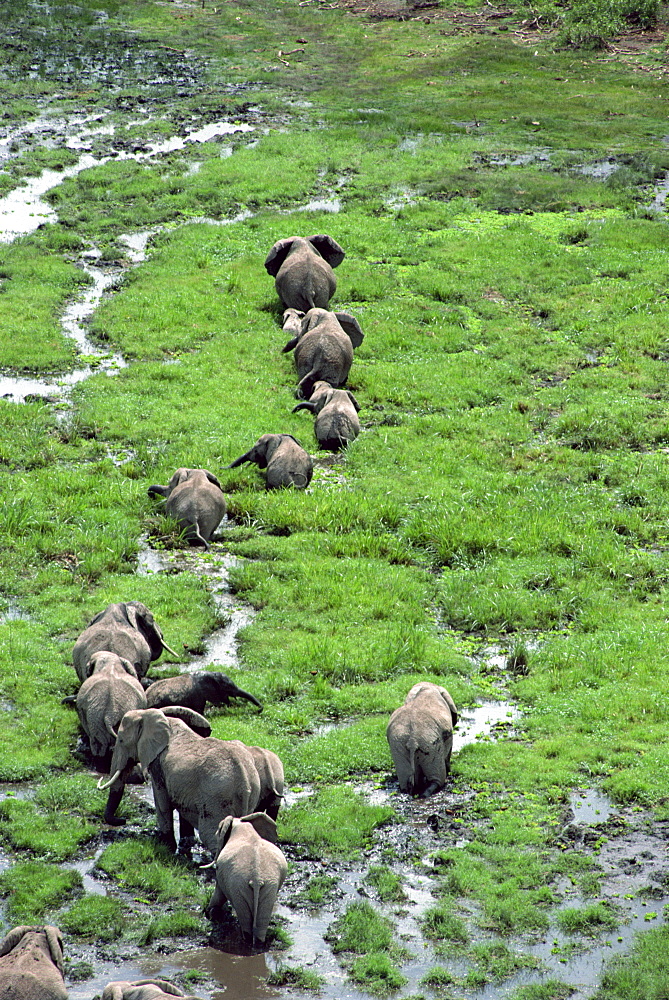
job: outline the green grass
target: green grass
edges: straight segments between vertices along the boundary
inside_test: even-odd
[[[80,893],[82,889],[82,879],[79,873],[71,869],[62,870],[51,864],[40,861],[16,862],[12,867],[0,873],[0,893],[6,900],[6,916],[14,925],[39,923],[44,922],[44,918],[52,915],[57,908]]]
[[[560,928],[566,933],[592,935],[615,929],[619,921],[612,904],[608,902],[592,904],[583,908],[570,908],[560,911],[557,915],[557,922]]]
[[[121,901],[109,896],[98,896],[88,895],[74,904],[58,916],[58,924],[62,931],[78,939],[93,940],[108,942],[116,940],[123,934],[127,920],[124,906]]]
[[[76,27],[61,0],[44,10],[21,0],[0,12],[2,45],[5,124],[108,110],[117,140],[144,143],[184,131],[192,118],[255,118],[256,132],[187,148],[155,162],[107,162],[69,179],[46,195],[60,220],[0,250],[0,368],[64,372],[75,355],[58,322],[63,309],[88,283],[77,256],[94,244],[106,262],[127,260],[121,234],[158,225],[146,258],[95,311],[91,333],[103,350],[121,350],[133,363],[112,378],[100,372],[73,390],[72,420],[60,421],[58,405],[0,403],[0,781],[40,781],[35,801],[5,800],[0,835],[14,850],[67,858],[98,829],[104,799],[75,757],[77,715],[60,700],[77,689],[70,650],[87,621],[110,601],[136,599],[148,604],[175,650],[196,650],[220,620],[204,578],[195,573],[135,574],[140,536],[162,530],[145,490],[184,463],[211,468],[224,483],[232,524],[224,545],[247,561],[231,572],[232,588],[257,614],[241,635],[235,680],[264,701],[262,715],[240,706],[212,714],[214,735],[269,747],[281,755],[289,784],[314,783],[315,797],[279,814],[282,840],[345,857],[368,846],[378,826],[397,817],[351,793],[349,782],[386,780],[393,772],[384,732],[388,716],[418,679],[444,683],[461,709],[485,698],[513,698],[521,705],[520,740],[479,741],[456,755],[450,786],[464,798],[455,818],[475,831],[465,847],[440,851],[434,869],[440,895],[424,927],[447,950],[460,932],[490,935],[489,951],[465,942],[471,989],[517,961],[506,942],[514,934],[539,935],[564,921],[586,935],[616,917],[600,904],[560,912],[557,885],[564,876],[600,901],[606,889],[587,857],[555,848],[554,833],[569,791],[587,779],[619,802],[666,811],[668,531],[666,226],[648,209],[653,186],[668,168],[661,46],[640,56],[644,70],[589,51],[560,50],[540,32],[524,45],[513,32],[455,33],[448,19],[372,20],[346,11],[248,0],[178,10],[137,0],[82,0]],[[319,464],[307,493],[266,493],[256,469],[223,469],[263,432],[280,429],[313,446],[309,421],[291,413],[294,367],[282,347],[278,302],[262,262],[272,243],[291,232],[329,232],[346,248],[334,307],[353,311],[366,333],[349,378],[361,406],[362,434],[335,465]],[[169,905],[199,905],[204,890],[195,874],[135,835],[106,846],[99,863],[117,891]],[[63,170],[77,154],[26,139],[0,179],[0,195],[46,167]],[[400,985],[396,959],[375,947],[348,966],[357,983],[382,993]],[[112,108],[104,73],[69,73],[68,52],[83,45],[94,64],[126,52]],[[540,13],[593,36],[592,12],[581,2]],[[470,655],[488,640],[509,647],[515,662],[498,672]],[[379,900],[402,902],[394,870],[373,866],[369,876]],[[286,214],[336,188],[341,212]],[[311,906],[338,899],[331,886],[313,879],[305,893]],[[604,183],[580,169],[610,158],[617,168]],[[523,986],[527,996],[559,997],[562,984]],[[244,208],[255,214],[225,228],[193,220],[232,218]],[[299,37],[305,50],[280,62],[277,47]],[[175,934],[180,918],[170,915],[150,935]],[[98,134],[91,148],[102,159],[113,139]],[[1,617],[11,598],[26,617]],[[200,933],[186,910],[186,934]],[[521,8],[501,26],[516,28]]]
[[[309,969],[299,966],[291,966],[280,963],[278,968],[271,972],[266,981],[269,986],[286,987],[306,992],[320,993],[325,981],[323,977]]]
[[[595,993],[596,1000],[620,1000],[624,997],[630,1000],[659,1000],[664,990],[669,971],[667,967],[667,927],[660,927],[637,936],[631,954],[624,956],[617,956],[609,962],[605,970],[600,988]]]
[[[393,810],[386,806],[372,806],[366,803],[364,797],[344,787],[324,786],[310,799],[303,804],[298,803],[280,812],[278,820],[278,830],[280,841],[288,843],[295,843],[316,851],[323,849],[334,854],[360,849],[369,843],[374,829],[392,819],[394,815]]]

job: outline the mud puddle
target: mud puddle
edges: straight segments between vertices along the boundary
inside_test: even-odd
[[[151,548],[144,542],[139,552],[137,569],[138,575],[149,575],[162,572],[171,573],[187,571],[205,577],[214,603],[219,614],[226,619],[226,624],[212,633],[204,642],[204,652],[192,658],[185,666],[187,673],[213,667],[239,668],[237,633],[253,620],[255,613],[251,606],[240,600],[230,591],[229,570],[242,564],[242,560],[225,552],[217,552],[215,544],[209,554],[180,550],[158,550]]]

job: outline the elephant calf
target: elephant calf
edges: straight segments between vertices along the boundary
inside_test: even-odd
[[[341,389],[335,389],[327,382],[319,381],[314,384],[310,399],[299,403],[293,409],[293,413],[306,408],[316,415],[314,430],[320,448],[337,452],[357,437],[360,431],[360,425],[358,417],[359,404],[350,391]]]
[[[284,345],[283,352],[295,351],[295,362],[299,378],[297,395],[309,399],[317,381],[325,381],[335,388],[341,388],[346,382],[353,359],[353,349],[362,343],[364,336],[358,323],[353,316],[342,312],[335,313],[321,308],[312,308],[302,317],[299,331]],[[287,311],[289,315],[284,314],[285,325],[292,330],[296,321],[294,313]]]
[[[294,237],[283,239],[274,244],[265,261],[265,267],[268,273],[275,278],[275,287],[284,307],[291,307],[305,311],[315,307],[327,308],[330,300],[336,289],[336,278],[332,270],[345,258],[345,253],[336,241],[327,235],[316,235],[306,238]]]
[[[129,661],[135,669],[139,678],[145,676],[152,661],[158,659],[164,648],[178,659],[178,655],[164,642],[161,632],[148,608],[140,602],[131,602],[111,604],[95,616],[76,641],[73,651],[73,663],[81,684],[89,676],[91,659],[94,653],[100,651],[110,651]]]
[[[265,469],[266,485],[268,489],[287,487],[306,488],[310,483],[313,473],[313,464],[310,456],[293,436],[288,434],[266,434],[261,436],[251,449],[225,468],[235,468],[246,462],[253,462],[261,469]]]
[[[81,725],[89,740],[91,753],[100,769],[108,769],[109,756],[116,739],[116,731],[126,711],[147,708],[146,696],[135,669],[129,661],[107,651],[101,651],[94,654],[86,667],[90,674],[81,686],[76,698],[76,705]]]
[[[446,689],[430,682],[422,682],[413,686],[407,695],[404,704],[394,711],[389,721],[386,733],[399,781],[400,791],[426,798],[443,788],[450,769],[453,727],[457,724],[458,715],[454,702]]]
[[[178,468],[172,476],[167,486],[153,485],[147,489],[150,497],[163,497],[165,501],[165,511],[167,515],[176,519],[190,544],[200,544],[209,550],[209,541],[226,513],[226,503],[218,478],[205,469]]]
[[[222,821],[217,830],[217,855],[214,863],[216,870],[216,886],[207,910],[209,917],[227,898],[233,907],[244,935],[251,938],[254,946],[264,943],[276,900],[287,873],[287,865],[284,855],[276,845],[276,824],[264,813],[254,813],[240,818],[228,817]]]
[[[207,701],[215,706],[228,705],[231,698],[243,698],[262,708],[261,703],[251,694],[239,688],[225,674],[218,672],[203,672],[194,674],[184,674],[156,681],[146,689],[146,707],[161,709],[166,706],[179,705],[189,708],[202,715]]]
[[[12,928],[0,943],[0,1000],[67,1000],[68,995],[64,984],[62,938],[59,928],[51,925],[33,926],[22,925]]]
[[[199,1000],[199,998],[187,996],[177,987],[169,981],[160,979],[147,979],[133,982],[125,981],[115,981],[107,984],[102,993],[102,1000],[172,1000],[174,996],[190,1000]]]

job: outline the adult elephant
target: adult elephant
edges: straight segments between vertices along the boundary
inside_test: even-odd
[[[258,801],[255,808],[256,812],[263,812],[276,821],[283,798],[284,784],[284,770],[282,762],[278,755],[271,751],[261,747],[245,745],[239,741],[235,741],[249,750],[253,757],[260,782],[260,789]]]
[[[251,939],[254,946],[264,944],[278,894],[287,874],[287,864],[283,854],[276,844],[276,824],[264,813],[259,812],[239,818],[229,816],[221,822],[217,832],[217,856],[212,864],[216,869],[216,886],[206,913],[212,918],[225,899],[229,900],[238,918],[243,934]]]
[[[452,698],[446,689],[431,682],[420,682],[412,687],[406,696],[404,704],[393,712],[388,723],[386,734],[398,777],[401,791],[426,798],[443,788],[450,769],[453,727],[457,724],[458,714]]]
[[[356,319],[348,313],[330,311],[320,308],[312,308],[302,317],[299,330],[284,346],[283,352],[295,351],[295,362],[299,378],[297,395],[309,399],[317,381],[324,381],[334,388],[341,388],[346,382],[353,359],[353,350],[362,343],[364,336]],[[288,310],[284,316],[284,329],[295,330],[296,319],[295,314]]]
[[[291,307],[305,312],[314,307],[326,308],[336,289],[336,278],[333,271],[345,257],[345,252],[335,240],[327,235],[315,235],[307,238],[291,237],[277,241],[266,257],[265,266],[268,273],[275,278],[275,287],[285,309]]]
[[[24,925],[12,928],[0,943],[0,1000],[67,1000],[67,991],[64,984],[62,938],[59,928],[51,925],[28,926]]]
[[[309,400],[302,401],[293,408],[293,413],[306,408],[316,416],[314,431],[320,448],[338,452],[357,437],[360,431],[360,424],[358,416],[359,404],[351,392],[343,389],[334,389],[328,382],[318,381],[314,386]]]
[[[134,667],[128,660],[108,651],[100,651],[93,654],[87,666],[90,674],[81,686],[76,697],[76,706],[82,728],[88,737],[92,756],[99,770],[108,770],[110,754],[116,739],[117,729],[126,711],[147,708],[147,699]]]
[[[209,541],[226,513],[226,503],[220,483],[214,474],[204,469],[179,468],[173,474],[167,486],[153,485],[148,488],[149,497],[161,497],[165,499],[165,513],[177,520],[190,545],[200,544],[209,550]]]
[[[181,705],[203,714],[207,701],[215,706],[228,705],[233,698],[244,699],[262,709],[262,705],[255,696],[241,689],[224,673],[216,672],[203,672],[192,674],[183,674],[159,680],[150,685],[146,690],[146,707],[159,708],[172,705]]]
[[[186,998],[184,1000],[199,1000],[199,998],[184,994],[179,988],[169,981],[157,978],[155,979],[144,979],[132,982],[128,981],[116,981],[106,984],[102,994],[102,1000],[170,1000],[174,997]]]
[[[138,601],[111,604],[95,616],[76,641],[73,651],[73,664],[81,683],[89,676],[91,659],[94,653],[105,650],[114,653],[130,662],[140,678],[146,674],[152,661],[158,659],[164,649],[178,658],[177,654],[164,642],[161,632],[148,608]]]
[[[112,776],[106,781],[99,780],[98,789],[110,788],[104,821],[111,821],[122,796],[124,784],[137,761],[152,780],[159,838],[172,850],[176,849],[173,825],[173,810],[177,810],[180,817],[180,838],[183,847],[189,846],[195,827],[204,846],[214,854],[216,847],[216,832],[219,822],[228,815],[241,816],[255,810],[260,792],[260,780],[251,753],[236,741],[225,741],[212,737],[201,737],[182,720],[190,710],[181,708],[182,718],[172,718],[159,709],[136,710],[126,713],[120,724],[111,764]]]
[[[252,462],[265,472],[266,487],[272,489],[288,487],[305,488],[309,485],[313,474],[313,462],[309,455],[291,434],[265,434],[258,439],[251,449],[230,464],[226,468],[235,468],[246,462]]]

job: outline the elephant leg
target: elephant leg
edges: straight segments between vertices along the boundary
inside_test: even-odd
[[[222,891],[217,882],[210,900],[206,908],[205,913],[208,918],[213,920],[214,918],[213,914],[217,911],[220,911],[225,905],[227,901],[225,895]]]
[[[431,781],[420,794],[420,797],[424,799],[428,798],[437,793],[443,786],[443,785],[436,781]]]
[[[179,812],[179,853],[190,857],[192,848],[195,844],[195,830],[193,825]]]
[[[156,809],[156,816],[158,831],[158,839],[168,847],[174,853],[177,847],[173,827],[173,806],[165,788],[156,784],[154,780],[153,785],[154,800]]]
[[[126,821],[122,818],[116,817],[115,813],[122,799],[124,791],[124,787],[122,783],[119,789],[112,787],[109,792],[103,818],[106,824],[116,826],[124,825]]]

